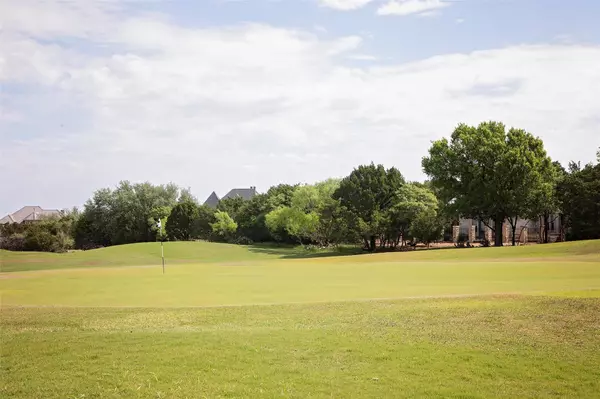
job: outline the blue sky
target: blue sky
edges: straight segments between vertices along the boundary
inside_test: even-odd
[[[201,201],[214,189],[221,195],[233,187],[257,186],[260,191],[280,182],[310,182],[347,175],[358,163],[372,162],[398,167],[408,179],[424,179],[419,163],[432,140],[449,135],[456,124],[496,119],[541,136],[551,157],[564,163],[573,159],[591,162],[600,143],[600,102],[596,99],[600,88],[600,2],[591,0],[460,0],[209,0],[199,1],[121,0],[75,1],[24,0],[0,2],[0,139],[0,187],[11,189],[0,197],[0,214],[12,212],[24,204],[53,208],[79,206],[98,188],[116,185],[119,180],[173,182],[192,189]]]

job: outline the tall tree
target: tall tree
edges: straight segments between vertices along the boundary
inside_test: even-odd
[[[386,169],[381,165],[362,165],[357,168],[347,177],[342,180],[339,187],[332,197],[339,200],[342,207],[347,210],[349,228],[354,234],[362,239],[365,247],[370,251],[375,251],[377,242],[381,237],[383,232],[385,215],[396,202],[399,189],[404,185],[404,179],[399,171],[394,168]]]
[[[402,186],[397,192],[397,197],[388,212],[385,220],[386,226],[384,243],[393,248],[399,245],[400,240],[406,241],[408,237],[414,233],[411,230],[412,223],[418,215],[426,211],[437,216],[438,200],[431,190],[419,183],[409,183]]]
[[[341,223],[342,217],[339,211],[339,201],[331,197],[340,184],[339,180],[330,179],[316,184],[298,186],[293,193],[289,206],[281,206],[267,214],[266,223],[274,237],[280,237],[281,232],[284,231],[300,243],[313,242],[323,246],[336,243],[342,238],[343,224]]]
[[[437,240],[441,237],[443,228],[443,219],[440,218],[434,209],[426,209],[419,212],[411,222],[410,229],[411,234],[418,242],[422,242],[429,247],[429,244]]]
[[[422,165],[425,173],[431,177],[431,182],[446,203],[460,216],[479,219],[483,221],[492,220],[496,247],[503,244],[502,225],[506,219],[512,226],[514,246],[516,233],[516,225],[519,218],[539,216],[543,211],[544,206],[552,194],[554,178],[554,168],[544,149],[542,140],[520,129],[511,128],[508,132],[503,124],[498,122],[485,122],[476,127],[461,124],[453,132],[449,141],[445,138],[434,142],[427,157],[423,158]]]
[[[181,203],[174,206],[166,222],[166,232],[170,239],[175,240],[189,240],[192,236],[194,221],[198,218],[199,214],[198,206],[194,202],[189,201]]]
[[[233,198],[228,198],[220,200],[217,206],[218,210],[226,213],[230,216],[236,221],[238,214],[246,201],[240,197],[235,197]]]
[[[193,220],[191,230],[191,234],[192,238],[197,238],[207,240],[211,238],[212,232],[212,224],[216,222],[215,213],[217,212],[212,208],[206,205],[198,206],[198,212],[197,217]]]
[[[559,184],[558,191],[558,196],[561,209],[564,215],[568,230],[567,238],[571,240],[596,239],[600,239],[600,158],[597,165],[589,164],[582,168],[578,164],[571,163],[569,171]]]
[[[239,210],[235,221],[238,223],[238,234],[242,237],[246,237],[255,242],[264,242],[274,240],[269,231],[265,222],[267,214],[273,210],[269,203],[267,194],[258,194],[251,199],[245,202]]]
[[[157,231],[154,222],[157,210],[166,207],[170,208],[175,205],[179,194],[178,186],[171,184],[156,186],[149,183],[133,184],[127,181],[122,181],[114,190],[107,188],[96,191],[91,199],[87,201],[75,229],[75,240],[78,248],[113,245],[156,240]]]
[[[237,223],[226,212],[220,211],[215,212],[215,222],[211,224],[212,229],[215,238],[221,241],[227,241],[231,240],[234,236],[237,230]]]

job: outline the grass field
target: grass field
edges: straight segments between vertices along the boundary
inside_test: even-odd
[[[167,269],[163,276],[157,244],[141,244],[59,255],[0,252],[1,324],[0,397],[46,398],[229,397],[463,397],[599,397],[600,387],[600,240],[539,246],[422,251],[353,256],[280,247],[245,247],[203,243],[166,243]]]

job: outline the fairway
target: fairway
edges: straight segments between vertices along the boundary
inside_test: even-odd
[[[353,252],[312,252],[286,247],[249,247],[204,243],[166,243],[167,271],[162,275],[159,244],[140,244],[65,254],[1,253],[2,349],[0,397],[450,397],[598,397],[600,382],[600,240],[510,248],[453,249],[349,256]]]

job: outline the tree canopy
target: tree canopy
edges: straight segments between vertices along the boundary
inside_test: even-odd
[[[558,199],[560,208],[564,216],[565,222],[569,229],[568,238],[573,240],[594,239],[600,239],[600,158],[597,165],[589,164],[582,168],[572,162],[569,172],[565,174],[558,187]]]
[[[518,218],[535,217],[542,213],[547,202],[551,198],[556,176],[556,171],[544,148],[542,140],[521,129],[512,128],[507,131],[503,123],[497,122],[485,122],[475,127],[461,124],[454,131],[449,140],[445,138],[434,142],[429,151],[429,155],[423,158],[422,165],[425,172],[431,179],[431,183],[438,191],[442,200],[459,216],[494,221],[495,241],[496,245],[502,245],[502,223],[508,218],[514,232]],[[513,232],[513,244],[516,236]]]
[[[312,184],[278,184],[248,200],[238,197],[219,201],[216,209],[200,205],[189,189],[182,189],[173,184],[159,185],[122,181],[116,187],[96,190],[80,212],[69,212],[58,218],[30,225],[0,225],[0,247],[20,250],[29,249],[63,251],[74,247],[82,249],[146,241],[203,239],[236,243],[273,242],[325,246],[344,244],[362,245],[368,251],[390,249],[420,242],[428,245],[450,231],[460,218],[478,219],[495,230],[496,245],[502,245],[503,222],[508,221],[512,228],[513,246],[516,238],[515,230],[519,219],[539,220],[541,242],[549,242],[549,223],[559,219],[568,239],[600,238],[600,164],[581,166],[573,161],[567,171],[546,154],[542,140],[521,129],[505,127],[502,123],[490,121],[474,126],[459,124],[449,137],[435,141],[422,161],[423,169],[430,179],[424,182],[406,182],[399,170],[374,164],[360,165],[343,179],[329,179]]]
[[[347,177],[340,182],[340,186],[334,193],[333,197],[340,201],[341,205],[347,212],[349,230],[363,241],[365,248],[371,251],[376,250],[377,240],[381,239],[384,229],[384,219],[387,213],[394,205],[398,197],[398,190],[404,185],[404,179],[401,173],[395,168],[385,169],[383,165],[362,165],[357,168]]]

